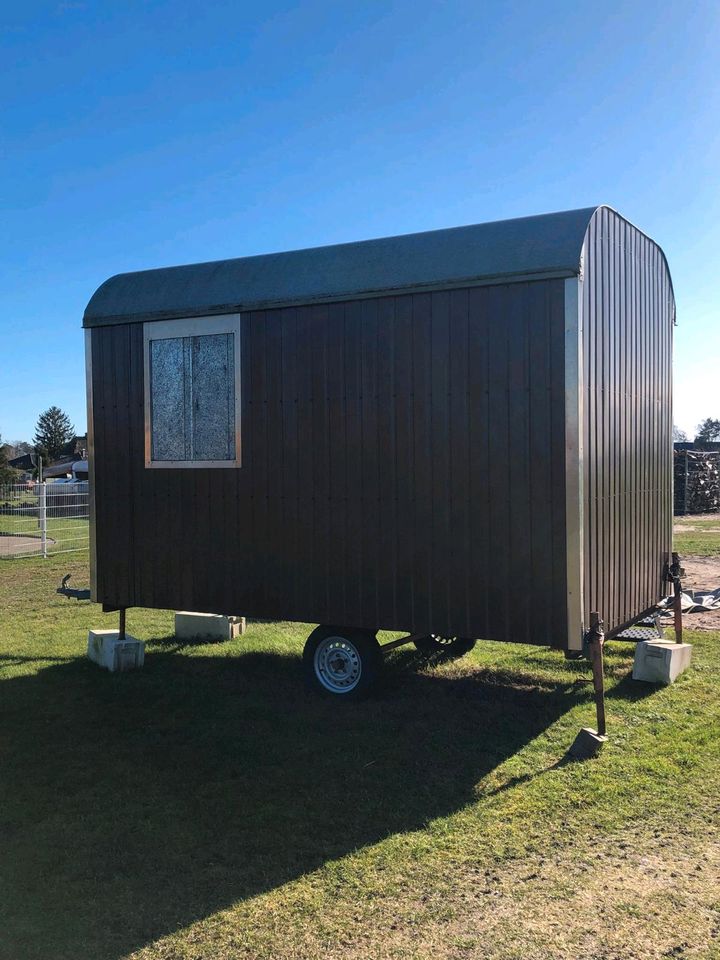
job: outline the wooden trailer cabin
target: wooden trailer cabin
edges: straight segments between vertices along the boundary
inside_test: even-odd
[[[317,623],[305,657],[321,686],[336,693],[358,692],[377,671],[379,629],[404,630],[422,648],[469,649],[475,638],[523,642],[581,652],[593,611],[601,613],[609,638],[644,615],[663,594],[672,523],[671,351],[675,306],[669,269],[659,246],[617,212],[599,207],[311,249],[112,276],[97,290],[85,310],[90,444],[92,596],[109,610],[139,607],[180,609]]]

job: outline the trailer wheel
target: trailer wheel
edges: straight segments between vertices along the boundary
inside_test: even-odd
[[[309,635],[304,648],[303,661],[306,678],[310,685],[325,694],[339,695],[347,699],[357,699],[367,694],[379,679],[382,669],[382,652],[375,633],[320,625]]]
[[[432,634],[416,639],[414,643],[417,649],[424,654],[428,655],[440,653],[444,653],[453,656],[461,656],[472,650],[476,643],[476,639],[454,636],[448,636],[435,634]]]

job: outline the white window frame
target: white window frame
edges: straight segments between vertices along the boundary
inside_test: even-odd
[[[241,314],[227,314],[143,323],[144,407],[144,437],[145,467],[157,469],[237,468],[241,467]],[[233,334],[235,409],[235,458],[231,460],[152,460],[152,434],[150,341],[192,337],[214,334]]]

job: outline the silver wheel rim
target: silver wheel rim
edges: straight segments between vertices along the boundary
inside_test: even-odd
[[[323,639],[318,646],[314,655],[314,668],[316,676],[323,687],[331,692],[340,694],[349,692],[356,687],[360,679],[362,671],[362,664],[359,652],[353,643],[346,638],[339,636],[330,636]]]

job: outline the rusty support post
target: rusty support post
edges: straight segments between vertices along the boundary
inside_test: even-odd
[[[606,736],[606,725],[604,693],[603,649],[605,640],[604,623],[597,612],[592,612],[590,630],[587,637],[589,655],[592,664],[593,682],[595,696],[597,723],[597,735]]]
[[[670,575],[673,583],[674,593],[674,604],[673,602],[675,637],[676,643],[681,644],[683,640],[682,601],[682,588],[681,579],[685,573],[680,564],[679,554],[676,552],[672,552],[672,563],[670,567]]]

